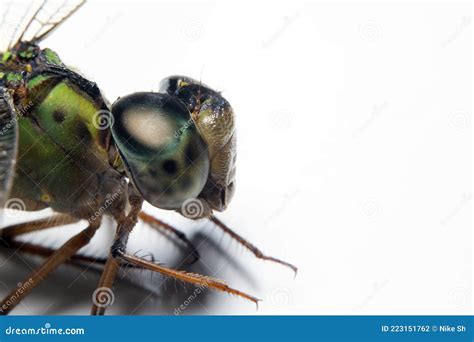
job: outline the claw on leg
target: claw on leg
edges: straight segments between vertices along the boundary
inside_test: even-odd
[[[229,235],[253,253],[256,257],[260,259],[274,262],[288,267],[294,271],[295,277],[298,271],[297,267],[289,263],[273,257],[265,255],[255,246],[236,233],[228,227],[222,222],[214,216],[212,214],[208,219]]]

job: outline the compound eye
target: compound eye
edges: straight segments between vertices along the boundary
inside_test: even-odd
[[[197,130],[187,108],[178,100],[167,94],[148,93],[135,93],[121,98],[112,105],[112,114],[115,122],[111,128],[112,134],[131,179],[144,198],[154,206],[165,209],[178,209],[186,199],[198,197],[206,182],[209,174],[210,160],[206,144]]]

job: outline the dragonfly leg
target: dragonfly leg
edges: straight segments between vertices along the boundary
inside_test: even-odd
[[[193,264],[199,260],[200,256],[196,247],[192,243],[192,242],[188,240],[185,234],[176,228],[148,214],[143,211],[139,212],[139,218],[144,222],[151,226],[153,228],[161,232],[165,233],[169,233],[178,238],[181,242],[185,244],[188,249],[190,250],[190,254],[185,258],[193,257],[189,264]]]
[[[141,202],[137,205],[133,206],[130,212],[126,218],[118,219],[118,225],[116,237],[106,264],[98,289],[111,290],[118,271],[122,263],[159,273],[173,278],[205,288],[210,288],[239,296],[258,304],[259,299],[248,294],[233,288],[221,281],[210,277],[169,268],[159,264],[127,253],[126,246],[129,234],[135,225],[139,216],[141,209]],[[94,315],[102,315],[105,313],[106,305],[98,305],[95,300],[91,313]]]
[[[11,248],[21,252],[33,255],[44,257],[48,257],[54,254],[58,250],[51,248],[45,247],[37,244],[20,242],[16,240],[7,241],[9,242],[7,248]],[[81,263],[92,264],[105,265],[106,261],[106,258],[95,258],[87,256],[81,255],[74,255],[66,262],[76,264],[83,264]]]
[[[190,283],[202,288],[210,288],[238,296],[253,302],[257,305],[260,300],[255,297],[236,289],[232,288],[222,281],[211,277],[175,269],[164,266],[158,263],[152,262],[136,256],[128,254],[122,250],[118,252],[122,260],[132,265],[160,273],[166,276],[185,282]]]
[[[99,296],[101,292],[112,292],[112,288],[120,268],[120,264],[118,260],[110,253],[106,260],[105,266],[102,272],[101,277],[98,288],[94,293],[93,304],[91,311],[91,315],[105,315],[106,306],[110,303],[105,303],[101,304]]]
[[[18,224],[8,226],[4,228],[0,229],[0,238],[6,245],[10,241],[17,236],[28,233],[42,230],[64,225],[75,223],[79,221],[79,219],[73,217],[65,214],[56,214],[50,217],[38,220],[26,222]]]
[[[80,249],[89,243],[97,230],[100,226],[100,220],[96,220],[95,222],[89,224],[87,228],[82,231],[71,238],[53,254],[46,259],[44,263],[23,282],[21,288],[15,289],[0,302],[0,315],[6,315],[53,271],[72,257]]]
[[[122,262],[118,257],[116,250],[125,250],[128,240],[129,235],[135,226],[138,220],[138,215],[141,210],[143,198],[132,195],[129,201],[131,205],[131,209],[127,216],[124,216],[116,218],[118,224],[115,239],[109,254],[103,271],[100,279],[99,286],[94,295],[99,295],[104,290],[111,293],[114,282],[116,278]],[[103,305],[99,297],[97,298],[93,298],[93,305],[91,311],[91,315],[104,315],[107,305]]]
[[[273,257],[265,255],[255,246],[236,233],[228,227],[221,221],[214,216],[210,216],[209,219],[213,223],[226,233],[231,236],[231,238],[235,240],[241,244],[246,248],[252,252],[257,258],[274,262],[288,267],[293,270],[296,276],[297,271],[297,267],[289,263]]]

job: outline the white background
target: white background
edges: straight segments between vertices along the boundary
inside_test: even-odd
[[[210,293],[198,296],[182,313],[188,314],[472,314],[472,43],[471,4],[307,3],[298,1],[144,2],[121,1],[88,3],[41,46],[55,49],[66,63],[80,69],[87,77],[97,82],[110,101],[134,91],[158,90],[159,80],[168,75],[185,74],[221,90],[236,110],[238,125],[238,174],[236,195],[228,211],[217,216],[269,254],[290,261],[300,268],[296,278],[284,267],[258,260],[207,222],[190,222],[175,214],[146,207],[151,212],[183,229],[200,247],[203,261],[187,269],[223,278],[231,285],[263,299],[257,312],[251,303],[222,294]],[[69,266],[59,270],[26,299],[15,313],[86,314],[100,274]],[[139,273],[120,281],[114,289],[115,301],[109,312],[119,314],[170,314],[195,291],[190,285],[185,292],[181,285],[155,277]],[[151,252],[159,260],[175,266],[180,264],[173,245],[155,232],[140,226],[133,234],[129,251]],[[6,294],[5,287],[14,288],[40,261],[4,253],[0,255],[0,295]],[[84,251],[89,254],[106,253],[107,241],[114,233],[107,223],[92,245]],[[28,238],[45,243],[58,240],[75,230],[66,228]]]

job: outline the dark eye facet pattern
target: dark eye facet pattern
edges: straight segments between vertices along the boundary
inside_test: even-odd
[[[213,209],[220,211],[224,210],[234,195],[235,183],[236,143],[234,112],[228,101],[218,92],[200,82],[184,76],[171,76],[163,80],[160,84],[160,91],[176,97],[186,105],[197,128],[207,145],[211,161],[209,178],[200,197],[208,202]]]
[[[199,133],[190,115],[189,111],[183,103],[168,94],[143,92],[132,94],[117,100],[112,107],[112,111],[114,118],[114,124],[111,128],[114,140],[126,165],[130,177],[144,198],[154,206],[165,209],[178,209],[186,199],[198,197],[207,181],[209,173],[210,161],[209,153],[205,142]]]

